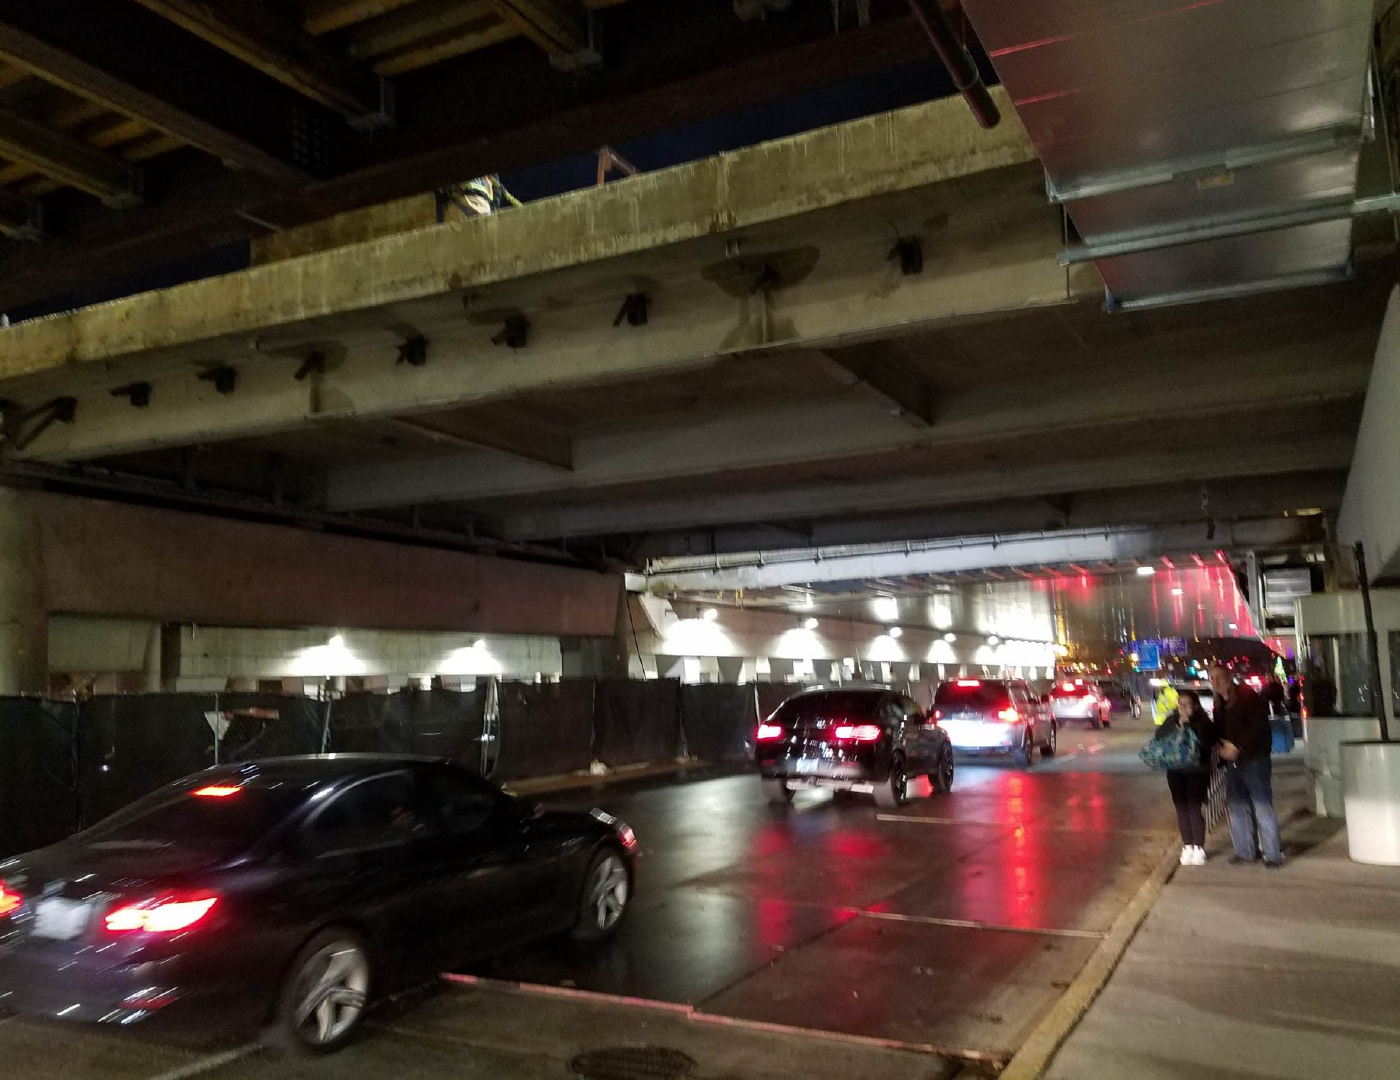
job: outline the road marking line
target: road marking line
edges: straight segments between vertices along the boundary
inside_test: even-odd
[[[1153,872],[1118,918],[1063,995],[1034,1029],[1000,1074],[1000,1080],[1035,1080],[1043,1075],[1059,1050],[1113,974],[1132,940],[1177,868],[1178,860],[1176,852],[1168,848],[1164,853]]]
[[[1100,940],[1107,936],[1107,931],[1059,928],[1025,927],[929,916],[910,915],[890,912],[858,911],[858,916],[866,918],[980,930]]]
[[[508,982],[467,975],[445,974],[440,977],[447,982],[491,991],[528,996],[532,995],[558,997],[594,1003],[646,1008],[674,1013],[690,1021],[849,1044],[1001,1064],[1011,1056],[1008,1052],[979,1050],[905,1041],[751,1020],[701,1011],[693,1006],[570,988],[523,982]]]
[[[1164,838],[1175,836],[1175,831],[1142,829],[1090,829],[1067,826],[1032,824],[1028,826],[1022,823],[891,814],[877,814],[875,818],[879,821],[941,825],[968,825],[1011,829],[1028,828],[1032,831],[1037,830],[1071,832]]]
[[[209,1056],[186,1065],[177,1067],[148,1078],[148,1080],[186,1080],[240,1060],[262,1050],[262,1045],[258,1043],[250,1043],[233,1049]]]

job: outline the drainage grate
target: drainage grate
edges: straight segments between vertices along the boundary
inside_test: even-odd
[[[684,1080],[694,1075],[698,1064],[683,1052],[663,1047],[642,1046],[638,1047],[613,1047],[588,1052],[575,1057],[571,1064],[572,1071],[586,1080]]]

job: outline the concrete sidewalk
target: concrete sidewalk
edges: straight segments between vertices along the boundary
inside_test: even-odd
[[[1122,959],[1119,967],[1045,1073],[1049,1080],[1097,1080],[1122,1076],[1140,1080],[1394,1080],[1400,1076],[1400,868],[1365,867],[1349,861],[1343,824],[1303,812],[1305,791],[1294,761],[1276,768],[1277,802],[1284,825],[1286,865],[1282,871],[1228,865],[1229,838],[1223,826],[1212,835],[1210,863],[1204,867],[1179,869]]]

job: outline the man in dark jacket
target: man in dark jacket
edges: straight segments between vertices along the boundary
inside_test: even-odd
[[[1251,863],[1257,860],[1261,846],[1266,867],[1277,868],[1283,865],[1279,829],[1272,801],[1271,778],[1272,737],[1267,703],[1247,685],[1238,685],[1224,665],[1216,664],[1210,668],[1210,681],[1215,694],[1214,718],[1220,738],[1220,756],[1226,767],[1226,785],[1233,853],[1232,863]]]

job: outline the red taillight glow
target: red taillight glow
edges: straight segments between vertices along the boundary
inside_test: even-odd
[[[864,724],[860,725],[838,725],[833,732],[834,739],[843,741],[870,742],[877,741],[882,733],[881,727],[873,724]]]
[[[997,715],[998,720],[1009,724],[1013,724],[1019,721],[1019,712],[1014,708],[1007,708],[1000,710]]]
[[[763,723],[758,727],[756,735],[756,741],[773,741],[782,737],[783,733],[783,728],[779,725]]]
[[[936,709],[933,712],[933,719],[936,721],[942,719],[943,715],[942,710]]]
[[[117,908],[105,916],[104,921],[107,931],[117,933],[128,932],[171,933],[189,929],[207,917],[218,902],[217,896],[186,900],[172,899],[150,900]]]
[[[21,906],[23,899],[18,893],[8,888],[4,883],[0,881],[0,918],[7,917]]]
[[[212,785],[193,790],[190,794],[197,797],[220,798],[232,796],[242,791],[241,786],[235,785]]]
[[[975,679],[960,679],[955,683],[959,687],[977,687],[981,685],[981,680]]]
[[[624,824],[619,827],[619,837],[625,848],[629,850],[634,850],[637,846],[638,842],[634,831],[631,827]]]

